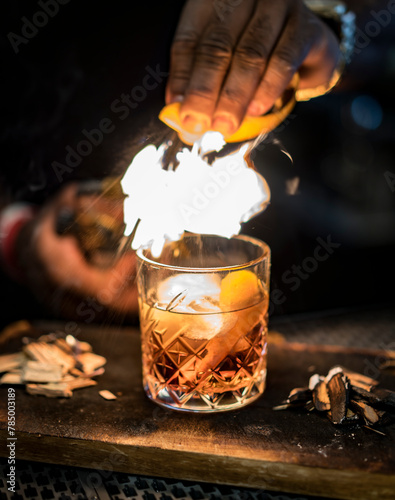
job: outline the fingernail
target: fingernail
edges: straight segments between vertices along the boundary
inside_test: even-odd
[[[183,128],[188,132],[197,134],[202,133],[206,131],[208,127],[208,124],[204,119],[200,118],[200,119],[193,115],[188,114],[185,117],[182,121]]]
[[[178,94],[180,95],[175,95],[171,97],[170,102],[171,103],[179,102],[183,102],[184,98],[184,95]]]
[[[213,130],[220,132],[225,136],[232,134],[235,130],[236,129],[235,125],[233,121],[227,117],[219,116],[214,119],[213,124]]]
[[[263,114],[264,113],[264,109],[263,105],[259,102],[255,101],[252,101],[249,106],[247,112],[248,115],[257,116],[259,116]]]

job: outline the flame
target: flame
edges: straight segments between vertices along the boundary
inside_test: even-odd
[[[241,224],[266,208],[270,198],[270,191],[265,179],[246,164],[245,157],[249,145],[245,144],[238,151],[217,159],[210,165],[203,157],[208,153],[221,150],[225,144],[223,137],[219,132],[208,132],[192,146],[192,150],[185,148],[176,155],[179,164],[175,170],[163,170],[162,159],[166,149],[166,143],[158,147],[149,145],[136,155],[121,181],[121,185],[126,197],[124,203],[125,236],[129,236],[140,220],[132,242],[132,248],[136,250],[141,246],[150,247],[153,255],[159,256],[166,240],[178,240],[185,231],[202,234],[213,234],[226,237],[231,237],[240,232]]]

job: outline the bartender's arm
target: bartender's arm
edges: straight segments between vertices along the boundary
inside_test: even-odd
[[[88,262],[76,238],[71,235],[59,235],[56,229],[60,213],[65,210],[75,211],[77,200],[76,194],[77,184],[73,183],[62,188],[48,201],[40,207],[5,199],[0,214],[0,254],[2,266],[12,277],[32,290],[33,294],[50,310],[65,318],[88,322],[111,318],[121,320],[125,317],[132,318],[137,317],[137,291],[135,283],[136,260],[134,252],[129,252],[106,268],[101,268]],[[86,203],[101,203],[100,198],[93,198]],[[110,207],[112,212],[120,207]]]

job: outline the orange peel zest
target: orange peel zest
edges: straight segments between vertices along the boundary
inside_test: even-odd
[[[246,116],[236,132],[224,137],[226,143],[242,142],[251,140],[262,134],[266,134],[274,129],[282,123],[292,110],[296,102],[296,93],[299,81],[299,75],[295,74],[289,86],[284,93],[275,103],[271,112],[262,116]],[[188,145],[192,145],[204,134],[196,134],[188,132],[183,128],[180,116],[181,102],[176,102],[165,106],[159,114],[159,119],[168,126],[177,132],[181,140]]]

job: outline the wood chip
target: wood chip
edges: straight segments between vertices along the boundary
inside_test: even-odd
[[[55,341],[55,345],[58,347],[67,354],[72,355],[73,355],[73,350],[69,344],[68,344],[64,338],[57,338]]]
[[[26,358],[24,354],[20,352],[17,353],[1,355],[0,358],[0,373],[8,372],[9,371],[14,370],[21,367]]]
[[[328,384],[331,379],[336,375],[340,373],[341,374],[343,374],[342,368],[339,366],[334,366],[334,367],[330,369],[326,377],[325,378],[325,382]]]
[[[304,403],[312,399],[311,391],[307,388],[294,388],[296,389],[291,390],[287,399],[288,404],[289,403],[294,403],[292,404],[299,403],[299,402]]]
[[[83,372],[77,368],[72,368],[74,369],[70,370],[70,374],[74,375],[76,377],[88,378],[92,378],[104,374],[105,370],[104,367],[100,367],[92,372],[88,373]]]
[[[363,417],[367,425],[368,424],[374,424],[378,422],[379,420],[379,416],[378,414],[373,407],[369,406],[368,404],[361,401],[351,401],[350,404],[351,408],[357,413]]]
[[[42,363],[53,364],[58,364],[62,366],[62,370],[63,374],[67,373],[71,368],[75,366],[76,362],[75,358],[69,354],[63,351],[61,348],[54,344],[47,344],[43,342],[33,342],[23,347],[24,352],[27,356],[34,360]]]
[[[379,402],[387,407],[388,409],[395,408],[395,392],[387,390],[388,389],[378,388],[374,388],[372,391],[375,396],[379,398]]]
[[[67,382],[67,386],[70,390],[74,390],[88,387],[92,386],[97,385],[97,382],[91,379],[87,378],[78,378],[74,377],[74,380],[70,381]]]
[[[39,342],[30,342],[30,343],[26,345],[23,347],[23,351],[29,359],[40,362],[45,363],[46,359],[41,350],[38,346]]]
[[[351,385],[363,388],[363,389],[370,390],[374,386],[378,385],[378,381],[372,378],[359,373],[355,372],[344,367],[339,365],[333,368],[339,369],[347,376],[350,381]]]
[[[61,332],[43,335],[37,340],[26,337],[23,340],[22,352],[0,356],[0,373],[5,373],[0,379],[0,384],[26,384],[26,389],[29,394],[36,395],[42,395],[55,398],[62,397],[70,398],[75,390],[98,385],[93,378],[104,373],[104,366],[106,358],[93,353],[90,343],[79,341],[70,335],[63,339]],[[111,398],[117,398],[113,394]]]
[[[317,374],[314,374],[310,377],[309,382],[309,388],[312,392],[315,388],[315,387],[324,379]]]
[[[23,382],[35,382],[39,383],[48,382],[57,382],[61,381],[63,374],[62,366],[57,364],[41,363],[43,362],[29,360],[25,364],[22,369],[22,378]]]
[[[22,379],[22,370],[15,370],[4,374],[0,379],[0,384],[19,385],[25,383]]]
[[[69,373],[76,377],[81,377],[85,375],[79,368],[75,367],[71,369]]]
[[[356,386],[351,386],[351,391],[350,398],[355,401],[364,401],[372,405],[378,404],[382,401],[381,400],[374,392],[371,392]]]
[[[389,409],[395,408],[395,392],[391,391],[382,388],[374,387],[371,391],[367,391],[358,387],[352,386],[352,399],[357,401],[361,400],[365,401],[371,405],[380,405],[385,407]]]
[[[73,352],[77,354],[91,352],[93,351],[92,346],[87,342],[77,340],[76,338],[71,335],[67,335],[65,339],[66,343],[72,348]]]
[[[63,383],[68,383],[73,381],[77,378],[74,376],[70,373],[69,373],[65,375],[64,375],[61,380],[60,382]]]
[[[29,394],[36,395],[42,395],[47,397],[54,398],[61,397],[68,398],[72,397],[72,391],[68,387],[67,383],[50,383],[46,384],[27,384],[26,389]]]
[[[358,420],[359,420],[359,415],[351,410],[349,407],[347,410],[346,419],[348,423],[354,422]]]
[[[325,412],[329,419],[336,425],[354,424],[363,422],[371,430],[383,434],[370,426],[378,424],[384,425],[393,422],[393,415],[391,415],[395,410],[395,392],[385,389],[379,388],[377,381],[341,366],[337,365],[330,369],[326,377],[316,374],[311,376],[309,382],[309,388],[296,388],[291,391],[287,400],[278,406],[274,407],[275,410],[283,410],[302,406],[308,411],[316,410],[321,412]]]
[[[315,407],[318,411],[328,411],[331,407],[331,405],[327,389],[327,386],[324,380],[322,378],[315,386],[313,392],[313,400]]]
[[[327,383],[327,389],[330,402],[331,416],[330,416],[332,423],[337,424],[335,425],[341,424],[346,417],[347,410],[348,394],[347,386],[345,380],[345,378],[342,371],[331,374]]]
[[[307,411],[313,411],[315,408],[315,406],[312,400],[311,400],[306,403],[305,407]]]
[[[102,356],[92,353],[87,352],[76,356],[81,365],[84,373],[92,373],[97,369],[105,365],[107,360]]]
[[[370,426],[366,425],[363,426],[368,429],[369,429],[369,430],[381,435],[386,436],[386,434]]]
[[[50,343],[54,343],[57,339],[58,337],[56,333],[52,332],[51,333],[42,335],[37,339],[39,340],[34,342],[36,342],[49,344]]]
[[[291,404],[285,404],[287,403],[279,405],[278,405],[274,407],[273,406],[273,410],[278,411],[280,411],[292,408],[294,406]]]
[[[107,390],[103,390],[99,391],[100,396],[107,400],[114,400],[118,397],[111,392]]]

